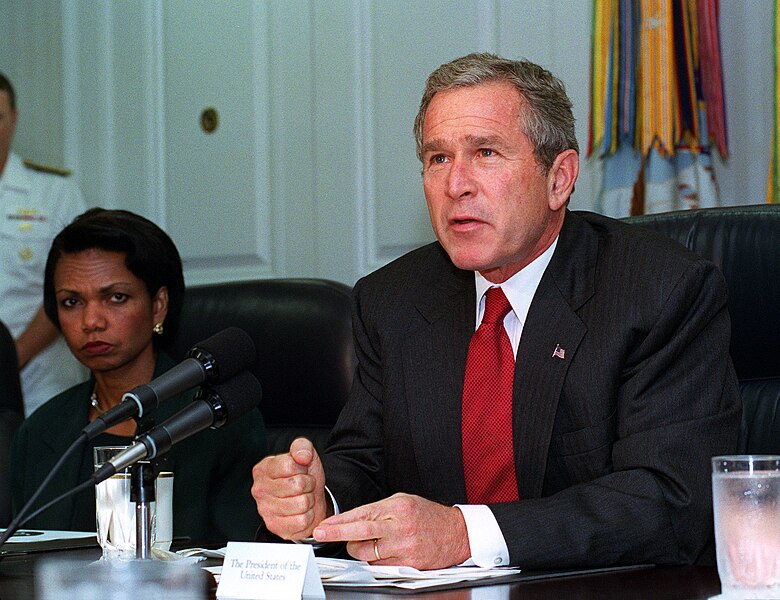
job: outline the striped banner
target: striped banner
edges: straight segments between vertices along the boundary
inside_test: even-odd
[[[719,7],[719,0],[698,0],[697,4],[699,11],[698,18],[700,74],[702,85],[702,96],[706,100],[707,114],[707,126],[711,140],[714,142],[723,158],[728,158],[728,148],[726,130],[726,120],[725,103],[723,89],[721,55],[718,31]]]
[[[639,148],[643,155],[655,148],[662,155],[674,154],[675,138],[675,117],[674,108],[677,103],[676,72],[673,43],[672,4],[667,0],[640,0],[640,11],[642,18],[640,37],[640,56],[637,83],[638,109],[640,127]]]
[[[602,212],[619,216],[634,213],[718,205],[719,201],[710,152],[711,145],[726,159],[728,154],[719,29],[719,0],[593,0],[593,39],[591,63],[591,105],[588,155],[596,153],[604,165],[603,188],[600,199]],[[778,173],[778,164],[773,163],[774,172]]]

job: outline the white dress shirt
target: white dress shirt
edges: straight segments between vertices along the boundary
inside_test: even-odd
[[[498,286],[486,280],[479,272],[475,272],[476,296],[477,300],[475,310],[475,331],[480,325],[484,311],[486,291],[493,286],[502,288],[512,308],[503,321],[516,358],[522,330],[534,295],[554,252],[557,242],[557,236],[550,247],[541,255],[515,275]],[[501,566],[509,564],[509,553],[505,539],[491,510],[485,505],[455,505],[461,510],[466,524],[471,552],[471,559],[465,564],[475,564],[481,567]]]

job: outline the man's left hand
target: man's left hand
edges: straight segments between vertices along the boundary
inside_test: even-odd
[[[406,565],[422,570],[444,568],[462,563],[470,557],[470,549],[465,521],[459,508],[442,505],[418,496],[398,493],[386,499],[326,518],[314,529],[313,536],[319,542],[346,541],[349,554],[355,558],[377,565]]]

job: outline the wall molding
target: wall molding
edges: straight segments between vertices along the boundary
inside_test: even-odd
[[[166,193],[165,138],[166,126],[164,116],[165,98],[164,89],[164,62],[163,10],[162,3],[151,0],[144,0],[144,35],[146,54],[145,66],[146,78],[144,93],[144,103],[148,107],[145,125],[148,143],[145,149],[145,160],[148,167],[145,179],[147,194],[146,209],[148,215],[153,216],[158,224],[163,228],[167,227]]]
[[[62,0],[61,4],[62,16],[62,36],[63,72],[62,76],[63,94],[63,140],[64,144],[63,153],[66,167],[76,173],[77,180],[82,173],[80,155],[81,142],[80,129],[80,89],[78,77],[80,62],[78,52],[80,41],[80,19],[78,13],[67,0]]]
[[[372,90],[373,73],[372,64],[372,37],[371,14],[367,3],[360,0],[353,0],[355,48],[354,67],[356,71],[354,96],[356,104],[355,114],[356,182],[355,212],[358,224],[358,236],[356,242],[357,262],[360,273],[374,270],[380,263],[374,230],[376,218],[376,186],[374,173],[375,157],[375,145],[373,133],[374,123],[374,110]]]
[[[114,11],[115,4],[107,2],[100,5],[102,22],[103,26],[100,37],[100,41],[103,51],[100,58],[102,69],[102,79],[104,83],[104,94],[102,98],[105,136],[102,141],[104,158],[103,185],[107,206],[119,207],[118,196],[117,168],[116,161],[118,151],[116,125],[116,102],[114,73],[116,72],[115,63],[115,54],[113,40],[113,28],[115,24]]]
[[[269,31],[268,11],[258,2],[252,2],[253,46],[253,100],[255,157],[269,156],[271,151],[271,119],[270,115],[271,97],[269,86],[270,76],[270,47],[268,43]],[[262,235],[263,229],[271,232],[271,205],[272,195],[267,191],[271,189],[271,164],[264,160],[254,160],[255,202],[255,222],[256,240],[255,257],[259,260],[263,273],[270,276],[278,272],[278,264],[274,263],[272,251],[272,235]]]

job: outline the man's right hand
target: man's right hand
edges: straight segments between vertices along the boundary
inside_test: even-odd
[[[315,526],[332,512],[326,500],[324,469],[312,442],[304,438],[298,438],[292,442],[288,453],[267,457],[254,466],[252,494],[256,502],[258,511],[269,531],[285,539],[294,540],[310,537]]]

